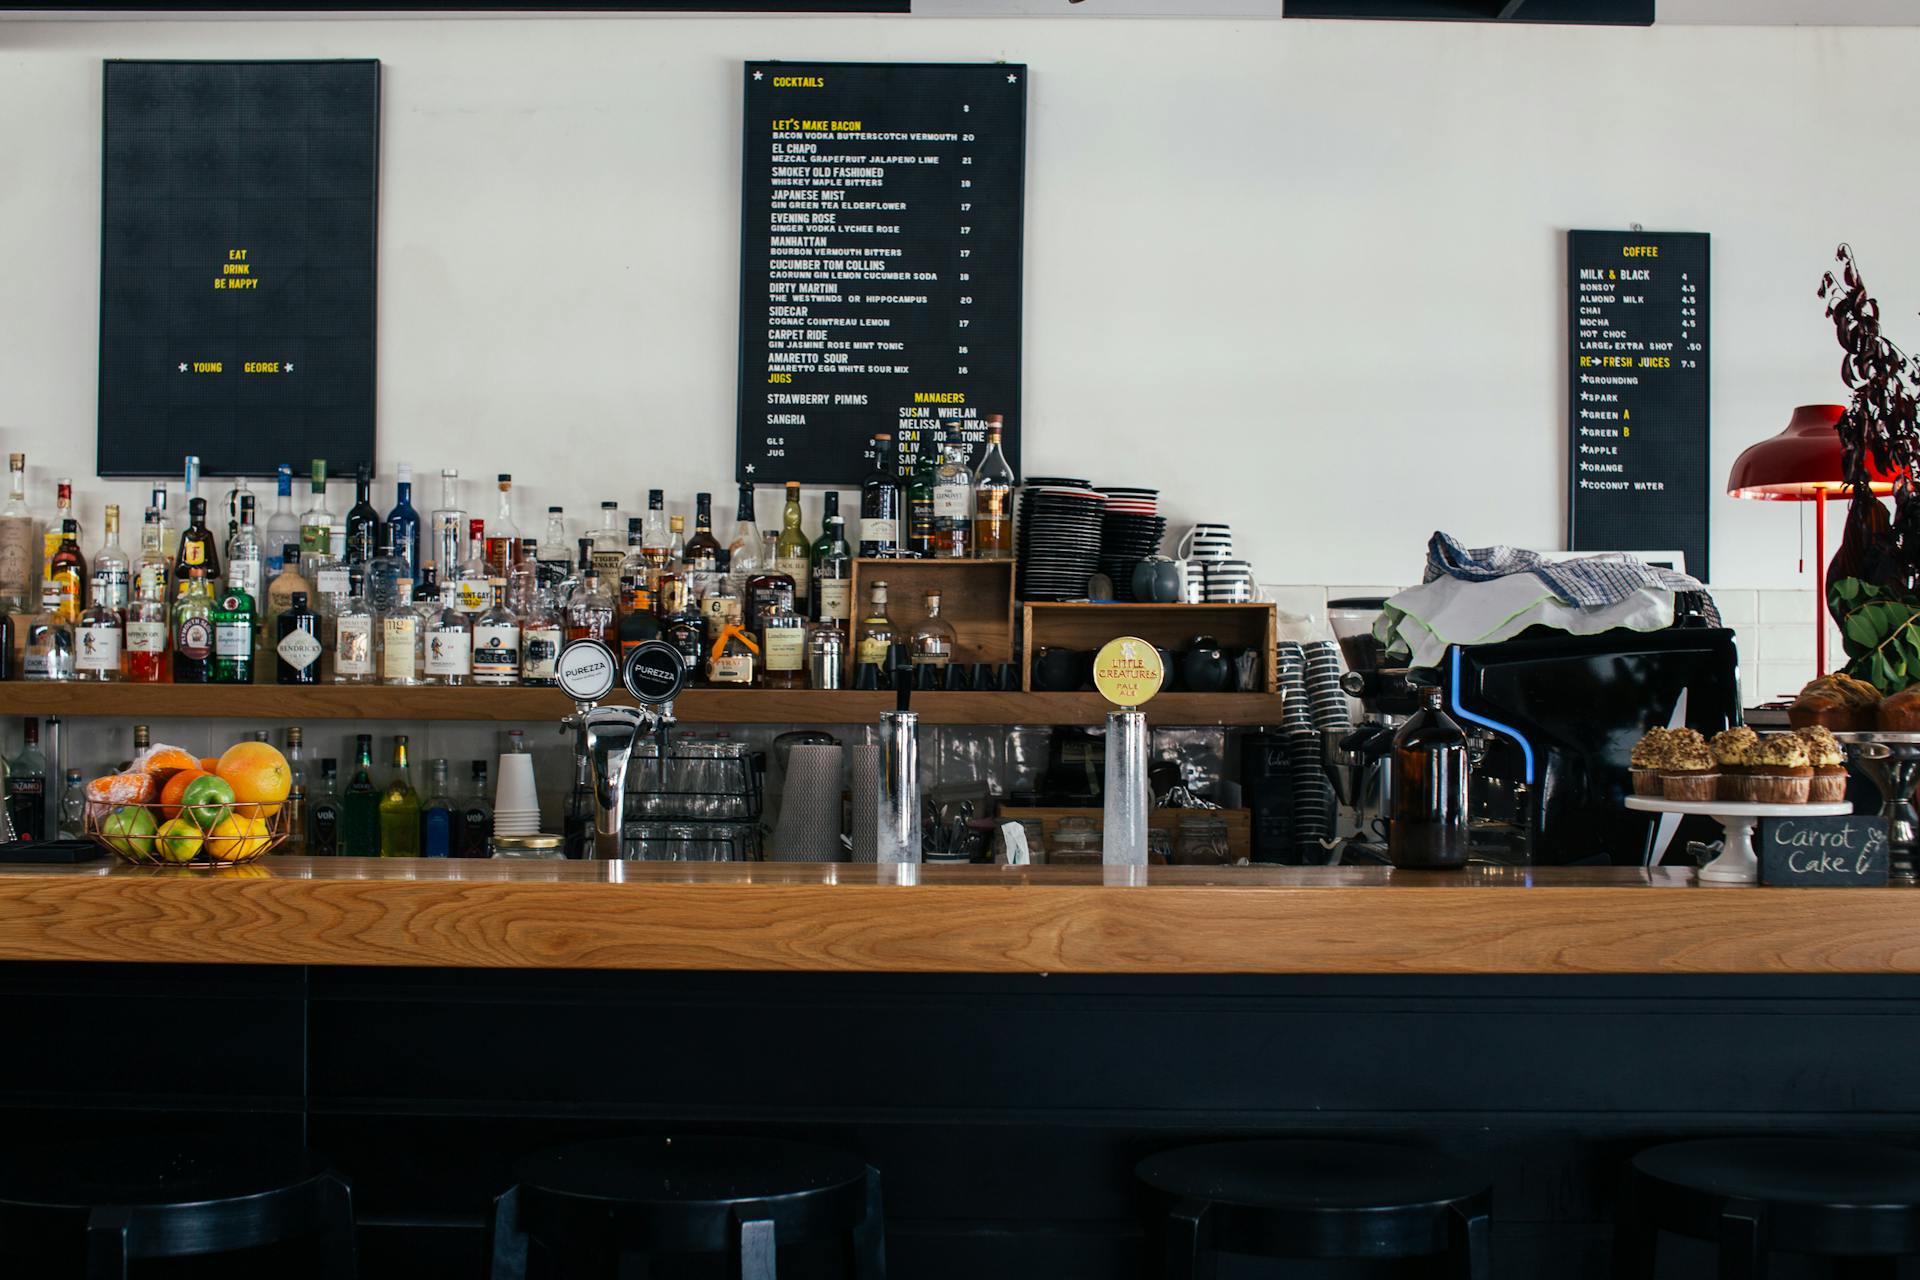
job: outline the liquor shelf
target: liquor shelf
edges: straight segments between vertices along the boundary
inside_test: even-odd
[[[361,685],[206,685],[0,681],[0,715],[395,720],[466,720],[512,722],[556,720],[570,713],[572,704],[556,689]],[[893,692],[695,689],[684,693],[675,705],[676,718],[684,724],[846,724],[871,722],[895,704]],[[1111,708],[1096,694],[1008,692],[918,692],[911,704],[927,725],[1099,724]],[[1254,726],[1281,722],[1280,695],[1171,693],[1154,698],[1145,708],[1150,722],[1163,725]],[[608,702],[630,702],[623,694]]]
[[[1824,894],[1816,911],[1806,890],[1701,887],[1691,871],[1630,868],[1473,868],[1457,873],[1407,873],[1384,868],[1026,867],[305,858],[270,856],[250,865],[211,871],[95,864],[0,867],[0,959],[206,964],[412,966],[816,972],[1453,974],[1604,973],[1920,973],[1920,893],[1899,887]]]

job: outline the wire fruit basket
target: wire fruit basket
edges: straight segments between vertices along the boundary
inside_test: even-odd
[[[238,802],[166,806],[155,804],[116,804],[89,802],[84,817],[84,835],[124,861],[147,866],[226,867],[255,861],[286,841],[290,830],[288,805]]]

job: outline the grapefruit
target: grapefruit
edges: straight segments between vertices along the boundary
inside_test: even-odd
[[[195,768],[178,770],[169,777],[160,792],[161,815],[166,819],[173,819],[180,815],[182,796],[187,786],[197,779],[210,776],[207,772]]]
[[[281,803],[288,796],[292,782],[290,766],[280,751],[265,742],[249,741],[232,746],[219,758],[213,771],[233,788],[236,801],[240,802],[239,812],[248,816],[268,817],[278,812]]]

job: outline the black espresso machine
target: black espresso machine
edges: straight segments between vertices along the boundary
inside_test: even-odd
[[[1690,726],[1709,737],[1737,722],[1740,704],[1734,632],[1721,628],[1681,626],[1650,632],[1616,630],[1584,637],[1539,627],[1504,642],[1449,647],[1438,669],[1412,671],[1375,670],[1348,687],[1370,705],[1395,706],[1409,684],[1440,683],[1447,711],[1475,741],[1470,797],[1476,855],[1491,861],[1558,865],[1606,863],[1640,865],[1683,850],[1688,839],[1711,839],[1718,833],[1711,820],[1632,812],[1622,803],[1631,792],[1628,768],[1631,747],[1651,728]]]

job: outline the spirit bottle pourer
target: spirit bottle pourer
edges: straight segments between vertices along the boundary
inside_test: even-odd
[[[633,648],[623,665],[607,644],[589,639],[570,643],[560,655],[557,672],[559,685],[576,704],[576,714],[563,722],[577,731],[577,750],[592,762],[595,828],[593,857],[597,860],[620,860],[623,856],[624,800],[627,768],[635,741],[645,729],[652,729],[658,744],[658,759],[665,761],[667,732],[673,723],[673,703],[686,684],[685,658],[673,645],[654,639]],[[611,691],[618,673],[637,706],[599,706],[599,701]]]

